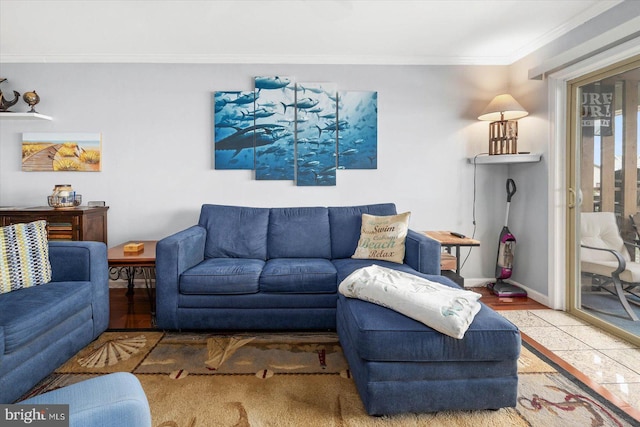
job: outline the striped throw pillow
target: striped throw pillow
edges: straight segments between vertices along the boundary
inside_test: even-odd
[[[17,224],[0,228],[0,294],[48,283],[51,279],[51,268],[49,260],[46,221],[43,220],[24,224]]]

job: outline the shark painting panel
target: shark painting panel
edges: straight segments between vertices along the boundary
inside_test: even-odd
[[[298,186],[335,186],[337,165],[336,150],[339,125],[337,119],[337,85],[333,83],[298,83],[296,93],[297,97],[295,102],[297,128],[296,137],[297,159],[297,171],[296,182]]]
[[[343,169],[377,169],[377,92],[363,91],[341,91],[337,94],[339,98],[338,119],[339,126],[338,155],[338,168]]]
[[[272,144],[256,145],[255,152],[255,180],[295,180],[295,121],[296,113],[294,108],[286,108],[295,101],[295,84],[293,78],[281,76],[261,76],[254,79],[256,94],[255,108],[253,112],[256,127],[265,126],[271,132]]]
[[[265,146],[270,140],[269,129],[255,126],[253,113],[256,91],[222,91],[214,93],[214,145],[215,169],[255,169],[255,145],[260,142]]]

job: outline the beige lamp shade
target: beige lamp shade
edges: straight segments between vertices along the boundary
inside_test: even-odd
[[[495,97],[483,111],[478,118],[479,120],[494,121],[519,119],[528,115],[528,113],[510,94],[502,94]]]

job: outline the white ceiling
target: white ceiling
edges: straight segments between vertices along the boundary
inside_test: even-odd
[[[233,1],[213,0],[185,1],[133,0],[0,0],[0,62],[159,62],[226,63],[441,64],[510,64],[618,4],[622,0],[493,0],[417,0],[411,1],[343,0]]]

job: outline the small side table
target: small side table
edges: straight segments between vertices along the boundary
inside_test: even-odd
[[[147,291],[151,308],[152,322],[155,320],[155,303],[152,291],[154,287],[156,252],[156,247],[157,241],[153,240],[135,241],[135,242],[144,244],[143,250],[139,252],[124,252],[124,246],[129,243],[134,243],[134,241],[126,242],[114,247],[108,249],[108,255],[109,275],[112,280],[126,278],[128,287],[126,295],[134,295],[134,280],[137,273],[142,274]]]
[[[480,246],[480,241],[468,237],[462,238],[452,235],[450,231],[424,231],[423,233],[428,237],[440,242],[441,246],[446,249],[447,253],[451,254],[451,248],[455,247],[455,259],[456,257],[455,266],[455,276],[450,277],[460,285],[464,287],[464,278],[460,274],[460,247],[471,247]]]

